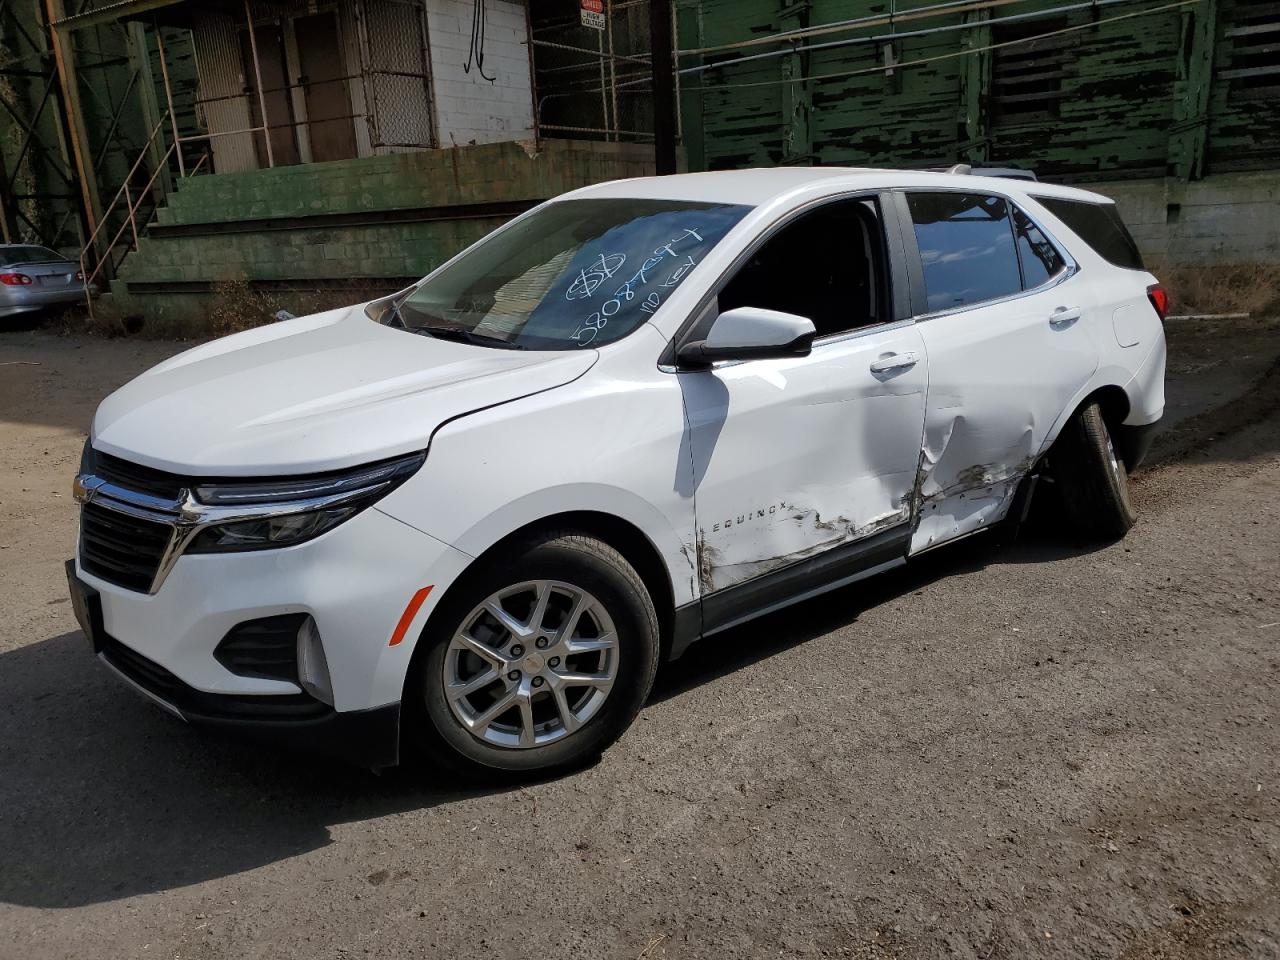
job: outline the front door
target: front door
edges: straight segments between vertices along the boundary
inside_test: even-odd
[[[929,367],[920,334],[910,321],[893,323],[883,229],[875,199],[833,201],[793,221],[767,241],[719,292],[718,310],[752,305],[810,317],[819,334],[810,357],[721,364],[707,371],[679,373],[685,400],[695,499],[697,564],[703,598],[740,586],[842,549],[850,549],[897,527],[904,533],[897,554],[903,554],[920,448]]]
[[[294,23],[300,71],[299,84],[303,87],[312,161],[351,159],[357,156],[352,110],[336,16],[332,11],[297,18]]]
[[[930,383],[921,469],[919,520],[910,546],[913,553],[984,528],[1006,516],[1018,483],[1036,461],[1050,432],[1095,371],[1099,355],[1086,321],[1096,305],[1083,277],[1073,275],[1066,259],[1025,213],[1005,198],[960,191],[908,192],[907,199],[923,270],[928,312],[916,322],[929,355]]]

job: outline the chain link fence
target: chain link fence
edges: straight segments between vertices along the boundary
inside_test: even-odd
[[[531,4],[530,12],[537,114],[535,120],[540,136],[642,142],[652,141],[654,126],[651,93],[650,37],[650,5],[648,0],[601,0],[603,29],[584,26],[576,4]]]

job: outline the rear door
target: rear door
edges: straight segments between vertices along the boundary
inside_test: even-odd
[[[901,205],[909,224],[907,241],[915,240],[925,300],[916,321],[929,355],[930,376],[913,553],[985,527],[1005,516],[1018,482],[1034,463],[1050,430],[1098,366],[1098,348],[1085,320],[1096,307],[1085,279],[1076,275],[1074,263],[1040,226],[1007,198],[973,190],[905,191]]]

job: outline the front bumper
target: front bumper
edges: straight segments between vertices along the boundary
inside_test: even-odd
[[[104,627],[101,594],[77,576],[74,559],[65,564],[75,614],[96,655],[119,679],[157,705],[186,722],[251,736],[260,740],[301,748],[376,769],[397,765],[399,761],[399,703],[372,709],[340,712],[305,693],[274,695],[243,695],[210,693],[191,687],[168,670],[111,636]]]
[[[155,594],[130,589],[85,570],[79,549],[68,570],[74,600],[78,583],[94,601],[81,616],[101,658],[134,686],[177,715],[194,722],[246,729],[274,738],[282,737],[325,749],[327,740],[369,734],[379,738],[366,755],[346,754],[366,765],[384,765],[396,752],[385,744],[394,740],[404,685],[416,642],[436,603],[472,558],[379,511],[375,505],[312,541],[276,550],[180,556]],[[299,683],[231,671],[215,654],[220,644],[239,624],[282,615],[308,615],[314,622],[327,664],[333,695],[333,708],[306,697]],[[420,601],[401,634],[397,628],[411,601],[429,585],[425,603]]]

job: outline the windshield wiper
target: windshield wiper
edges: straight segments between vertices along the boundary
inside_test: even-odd
[[[411,332],[435,337],[441,339],[514,350],[524,350],[529,349],[524,345],[515,343],[496,337],[478,333],[455,327],[435,326],[416,326],[409,328]]]

